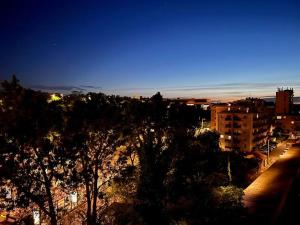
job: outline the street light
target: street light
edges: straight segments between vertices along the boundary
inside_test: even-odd
[[[206,119],[202,118],[201,123],[201,131],[203,128],[203,121]]]
[[[72,191],[70,195],[71,197],[71,202],[76,204],[77,202],[78,197],[77,196],[77,192],[73,191],[73,193]]]
[[[33,211],[33,219],[34,225],[40,225],[40,214],[39,210],[35,209]]]
[[[268,149],[267,154],[268,152],[267,157],[267,162],[269,165],[269,150],[270,152],[269,147],[269,139],[267,139],[267,145]]]
[[[71,206],[71,210],[73,207],[73,205],[77,205],[78,198],[77,193],[76,191],[72,191],[70,194]]]

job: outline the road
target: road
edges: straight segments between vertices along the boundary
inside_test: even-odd
[[[279,218],[278,223],[277,221],[276,225],[299,225],[299,219],[300,199],[300,176],[299,176],[296,181],[291,190],[287,199],[287,201],[282,213]]]
[[[285,143],[287,142],[283,142],[279,143],[275,149],[270,151],[269,156],[269,162],[268,164],[266,159],[266,163],[265,165],[261,167],[260,173],[264,172],[267,169],[275,162],[277,161],[279,157],[284,151],[287,144]],[[267,155],[267,153],[265,153],[263,154]]]
[[[300,170],[300,148],[292,147],[282,156],[269,168],[264,172],[252,183],[244,190],[245,195],[243,199],[245,205],[250,215],[250,220],[249,224],[254,225],[271,225],[275,224],[279,217],[285,204],[287,198],[292,185]]]

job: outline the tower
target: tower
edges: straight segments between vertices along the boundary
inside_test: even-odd
[[[278,88],[277,92],[276,93],[276,114],[279,115],[286,114],[290,114],[292,110],[293,100],[293,89],[288,89]]]

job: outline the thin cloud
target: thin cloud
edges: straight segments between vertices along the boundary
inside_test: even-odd
[[[243,89],[247,88],[255,90],[258,89],[262,88],[264,89],[268,88],[277,89],[277,87],[279,87],[284,86],[282,87],[290,86],[296,88],[296,87],[300,87],[300,82],[275,82],[271,83],[267,82],[263,82],[259,83],[231,83],[217,84],[195,85],[172,86],[144,87],[132,87],[128,88],[110,89],[105,89],[103,90],[112,91],[132,91],[147,90],[151,90],[172,91],[181,91],[212,90],[216,90],[237,89]]]
[[[239,83],[226,83],[198,85],[194,85],[188,86],[189,85],[178,86],[152,87],[134,88],[116,89],[112,90],[106,89],[105,91],[109,93],[125,95],[133,96],[134,95],[150,96],[159,91],[166,97],[178,97],[211,98],[215,99],[216,98],[220,99],[225,98],[236,98],[234,99],[249,97],[263,97],[267,96],[274,97],[276,91],[278,87],[290,87],[295,89],[295,95],[299,95],[300,85],[300,81],[295,82],[273,82]]]
[[[29,86],[29,87],[36,90],[53,91],[59,91],[57,92],[62,91],[66,92],[77,91],[86,91],[86,89],[76,86],[65,86],[61,85],[55,86],[57,85],[52,86],[44,85],[33,85]]]
[[[101,89],[103,88],[99,86],[87,85],[80,85],[80,87],[90,89],[98,89],[96,90]]]
[[[115,94],[127,96],[151,96],[159,90],[163,95],[163,96],[172,98],[177,97],[183,97],[187,98],[191,97],[196,98],[225,99],[236,99],[248,97],[256,97],[267,98],[271,100],[275,95],[275,93],[278,87],[289,87],[294,88],[296,96],[300,94],[300,80],[295,82],[274,82],[238,83],[224,83],[214,84],[192,85],[172,86],[150,87],[143,87],[139,88],[135,87],[129,88],[104,89],[99,86],[89,85],[70,86],[60,85],[49,86],[45,85],[34,85],[30,86],[30,88],[47,91],[53,91],[67,93],[74,91],[88,92],[91,91],[99,91],[101,88],[101,91],[107,94]]]

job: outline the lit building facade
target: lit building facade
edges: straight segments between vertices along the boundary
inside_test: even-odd
[[[222,103],[224,104],[216,104],[211,106],[211,129],[214,130],[218,130],[218,122],[217,124],[218,117],[217,119],[218,114],[224,111],[229,107],[227,103]]]
[[[290,134],[295,134],[293,135],[299,134],[300,128],[300,115],[280,115],[276,116],[276,125],[281,128],[285,132],[283,133]]]
[[[300,136],[300,113],[297,106],[293,104],[293,95],[294,97],[293,89],[286,89],[280,88],[276,93],[276,126],[281,128],[282,129],[284,133],[288,134],[292,137],[293,136]]]
[[[236,150],[237,151],[249,152],[259,150],[262,146],[266,144],[272,121],[274,109],[266,107],[263,100],[250,98],[252,99],[248,99],[234,102],[226,105],[213,105],[212,107],[211,116],[212,120],[211,124],[212,124],[211,128],[219,132],[220,134],[220,146],[223,150],[228,151]]]

